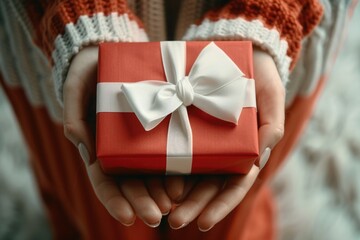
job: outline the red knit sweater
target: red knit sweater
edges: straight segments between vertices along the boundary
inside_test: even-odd
[[[17,0],[12,4],[21,15],[21,19],[29,30],[34,41],[43,51],[50,61],[53,68],[53,75],[58,99],[62,100],[62,87],[72,58],[84,46],[104,41],[148,41],[153,39],[154,32],[161,32],[161,28],[165,28],[164,9],[162,0],[135,1],[129,0],[129,4],[123,0],[72,0],[50,1],[41,0],[25,1]],[[184,37],[185,40],[193,40],[197,39],[238,40],[244,39],[253,41],[257,45],[266,50],[273,56],[282,80],[286,84],[290,70],[294,67],[299,54],[302,39],[312,31],[321,18],[322,14],[322,6],[315,0],[236,0],[226,1],[218,0],[212,5],[204,0],[201,5],[198,1],[180,1],[183,5],[180,10],[177,26],[189,28]],[[195,24],[188,23],[194,16],[199,17]]]

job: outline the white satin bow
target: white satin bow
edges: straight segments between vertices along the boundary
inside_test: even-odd
[[[167,82],[156,80],[148,80],[132,83],[123,83],[122,89],[129,104],[146,131],[150,130],[157,126],[167,115],[172,113],[178,109],[182,105],[186,106],[193,105],[207,113],[217,118],[237,124],[245,99],[247,80],[242,72],[232,60],[213,42],[207,45],[200,53],[192,67],[188,76],[185,76],[186,58],[186,45],[182,42],[162,42],[161,46],[163,65],[165,72]]]

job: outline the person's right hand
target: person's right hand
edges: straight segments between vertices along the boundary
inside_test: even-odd
[[[285,89],[282,83],[275,63],[272,57],[266,52],[256,47],[254,49],[254,73],[259,126],[258,131],[260,156],[251,169],[246,175],[233,175],[203,176],[198,180],[192,176],[188,177],[175,177],[166,181],[167,193],[172,200],[178,202],[178,206],[170,213],[168,219],[170,226],[175,229],[179,229],[184,227],[193,221],[197,221],[197,225],[201,231],[207,231],[217,224],[241,204],[254,185],[257,185],[265,179],[258,179],[259,174],[269,159],[271,150],[276,146],[283,136],[284,132],[285,110]],[[253,192],[252,196],[254,200],[255,193]],[[241,214],[246,213],[243,210]]]
[[[63,94],[64,104],[64,120],[63,120],[65,136],[77,147],[81,156],[85,163],[89,178],[93,187],[95,193],[100,201],[112,216],[124,225],[129,226],[133,224],[137,216],[146,224],[152,227],[157,227],[160,223],[162,215],[168,213],[171,208],[171,202],[163,186],[163,178],[154,176],[150,178],[130,177],[124,177],[115,178],[104,174],[99,164],[96,160],[95,151],[94,127],[88,119],[95,119],[95,109],[89,111],[90,103],[94,99],[95,95],[97,71],[98,47],[94,46],[89,46],[80,51],[72,61],[70,67],[64,86]]]

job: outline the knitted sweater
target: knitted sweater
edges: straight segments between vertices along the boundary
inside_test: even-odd
[[[62,103],[62,89],[71,60],[84,46],[105,41],[135,41],[166,40],[169,34],[171,39],[198,40],[214,39],[219,40],[249,40],[271,54],[274,59],[283,83],[287,85],[289,73],[294,67],[299,57],[304,38],[310,34],[319,23],[322,17],[323,9],[322,4],[315,0],[213,0],[209,1],[199,0],[169,1],[165,3],[161,0],[108,0],[65,0],[61,1],[41,0],[26,1],[22,0],[0,0],[0,69],[8,84],[22,86],[33,105],[46,105],[54,119],[61,120],[61,109],[56,98]],[[322,2],[334,19],[319,25],[327,35],[313,41],[323,48],[331,46],[333,41],[324,39],[341,30],[334,27],[338,25],[343,26],[347,8],[352,1],[327,1]],[[292,98],[301,91],[302,83],[295,83],[293,89],[288,89]],[[321,60],[329,55],[323,51],[312,54]],[[333,12],[343,9],[341,14],[334,17]],[[292,81],[302,82],[304,78]],[[165,9],[171,13],[166,16]],[[306,83],[311,87],[315,83]],[[175,6],[180,6],[177,12]],[[324,69],[323,61],[320,67]]]

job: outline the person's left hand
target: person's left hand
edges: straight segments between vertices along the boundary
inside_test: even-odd
[[[91,100],[95,98],[96,79],[97,75],[98,46],[90,46],[81,50],[73,59],[64,85],[63,95],[64,103],[64,131],[65,135],[78,149],[81,156],[84,161],[88,176],[94,191],[99,200],[111,215],[122,224],[126,226],[132,225],[137,217],[151,227],[157,227],[160,223],[162,216],[170,211],[171,203],[163,185],[163,176],[142,177],[120,176],[113,176],[107,175],[103,172],[99,163],[96,159],[95,150],[94,125],[92,121],[95,117],[95,110],[91,109]]]

